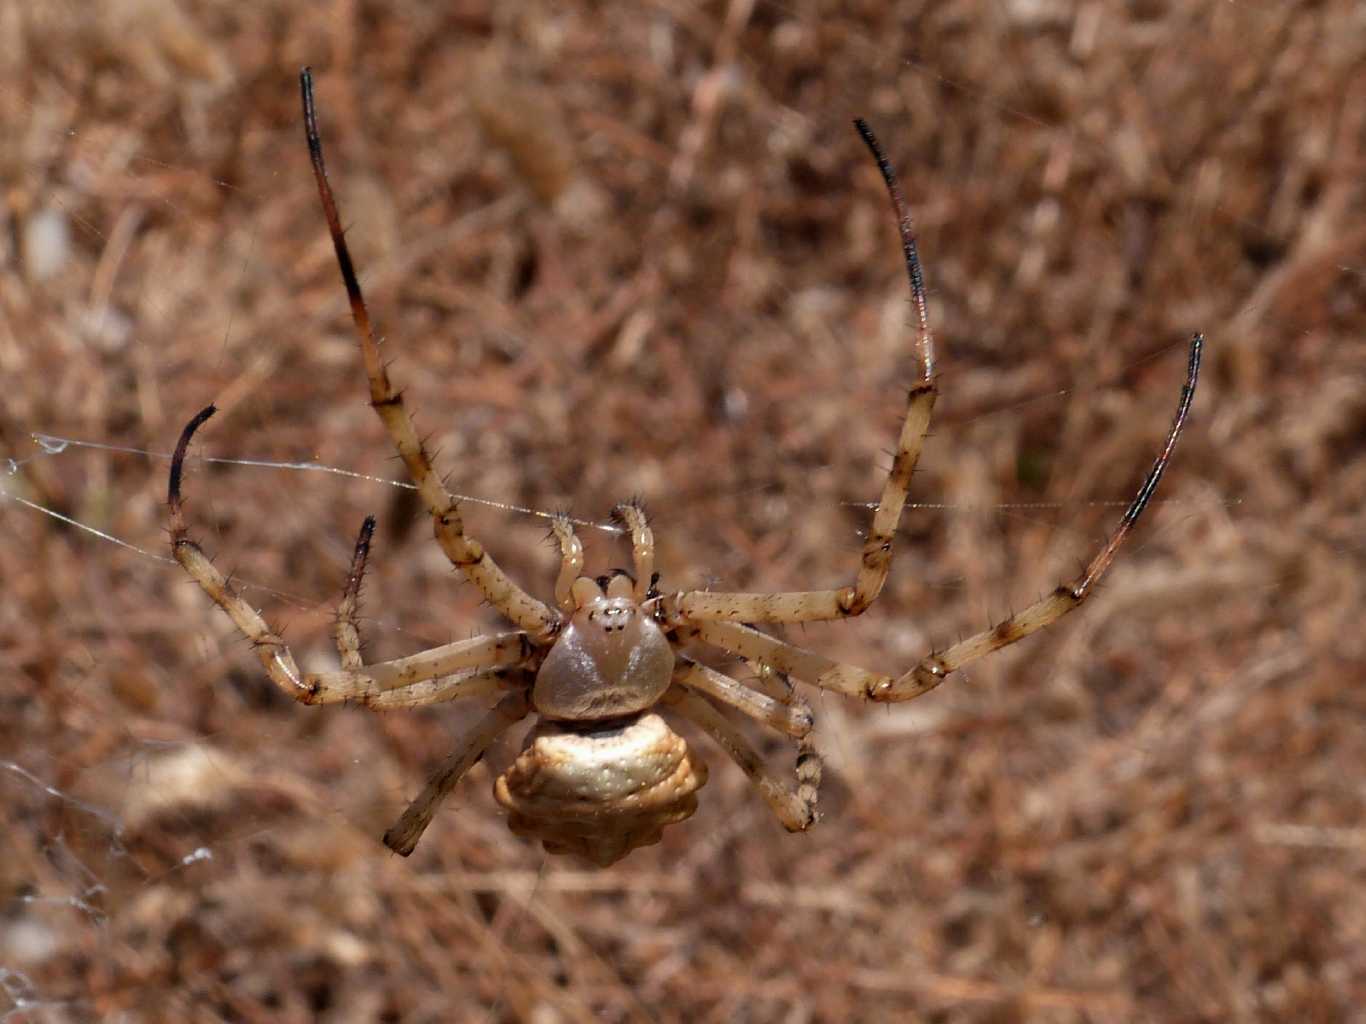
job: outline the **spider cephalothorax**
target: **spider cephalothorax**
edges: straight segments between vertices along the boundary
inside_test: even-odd
[[[675,663],[673,648],[655,618],[655,609],[636,602],[633,579],[626,573],[596,579],[577,577],[571,588],[572,608],[538,670],[531,698],[536,710],[543,716],[573,720],[605,719],[645,710],[655,704],[669,687]]]
[[[1050,625],[1088,597],[1156,490],[1194,396],[1203,340],[1192,338],[1186,380],[1165,445],[1114,532],[1080,575],[1006,620],[925,657],[901,675],[880,674],[826,658],[761,631],[756,625],[841,619],[863,613],[879,595],[890,570],[893,540],[937,394],[923,280],[907,206],[889,164],[865,123],[854,125],[877,161],[897,218],[916,317],[920,377],[912,386],[892,463],[851,584],[833,589],[769,594],[656,590],[653,537],[640,502],[624,502],[614,512],[631,540],[633,572],[620,570],[595,578],[583,575],[583,549],[566,516],[553,521],[561,558],[553,608],[518,587],[465,529],[458,505],[440,481],[382,362],[325,170],[308,69],[301,76],[306,135],[321,201],[350,303],[372,401],[432,518],[437,541],[453,563],[518,630],[437,647],[407,657],[366,665],[361,655],[355,608],[375,520],[365,519],[335,627],[340,670],[302,674],[283,641],[235,591],[189,536],[179,490],[190,437],[214,412],[212,405],[193,418],[182,433],[170,470],[169,500],[172,549],[177,560],[252,642],[269,676],[283,691],[303,703],[359,702],[375,708],[413,707],[469,697],[498,701],[464,736],[383,840],[395,852],[410,854],[442,800],[496,738],[531,713],[540,718],[513,764],[494,784],[513,831],[542,841],[548,851],[574,853],[604,866],[659,838],[664,827],[692,815],[707,770],[658,713],[663,709],[689,720],[720,745],[749,777],[786,829],[799,832],[813,823],[821,765],[810,743],[813,716],[790,680],[881,702],[909,700],[937,687],[953,671]],[[730,709],[797,740],[795,786],[770,770],[724,709]],[[687,656],[688,645],[705,645],[742,660],[754,673],[742,683]]]

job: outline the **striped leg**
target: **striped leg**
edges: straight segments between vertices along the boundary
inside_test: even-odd
[[[364,520],[355,546],[352,563],[342,600],[338,608],[334,629],[334,635],[343,669],[359,670],[363,667],[362,645],[357,621],[360,591],[376,521],[373,516],[367,516]]]
[[[370,388],[371,404],[383,423],[408,470],[432,519],[437,540],[450,561],[482,592],[489,603],[537,641],[549,639],[559,625],[559,614],[518,587],[486,552],[480,542],[465,532],[458,504],[439,479],[418,436],[400,393],[392,384],[382,361],[362,293],[342,230],[337,206],[327,177],[315,111],[310,70],[305,68],[300,75],[306,135],[317,186],[346,290]]]
[[[1047,627],[1080,605],[1094,590],[1095,584],[1105,573],[1156,490],[1189,411],[1197,383],[1204,337],[1197,335],[1192,339],[1187,374],[1175,416],[1162,450],[1120,522],[1103,547],[1078,576],[1016,614],[937,653],[931,653],[904,675],[893,677],[842,664],[783,641],[741,623],[726,621],[696,622],[695,634],[707,643],[750,660],[765,664],[814,685],[853,696],[863,696],[882,701],[908,701],[938,686],[951,672]]]
[[[737,764],[748,776],[785,828],[792,832],[805,831],[815,820],[815,793],[809,786],[800,783],[794,792],[775,777],[753,746],[726,716],[705,698],[682,686],[673,686],[664,694],[663,701],[709,735]]]
[[[343,668],[337,672],[301,673],[284,640],[270,628],[265,619],[242,598],[189,535],[181,493],[184,460],[193,434],[216,410],[210,405],[188,422],[175,448],[169,477],[168,500],[172,549],[175,559],[250,640],[268,674],[280,689],[301,703],[316,704],[353,700],[385,706],[401,706],[404,701],[427,704],[434,693],[443,693],[442,700],[467,695],[448,677],[516,666],[530,659],[533,649],[526,634],[520,631],[448,644],[406,657],[365,667],[361,662],[355,617],[358,594],[373,521],[369,519],[362,528],[347,585],[339,611],[336,635]],[[410,689],[403,695],[384,695],[435,679],[445,688]],[[470,685],[468,692],[477,692],[480,688]]]
[[[723,620],[749,622],[792,623],[835,619],[862,614],[880,594],[889,573],[895,536],[937,396],[934,374],[933,340],[928,321],[925,287],[910,212],[890,164],[867,124],[858,119],[854,125],[877,162],[897,217],[905,263],[918,322],[917,341],[921,376],[909,390],[907,406],[893,462],[863,546],[860,566],[853,584],[839,589],[769,594],[698,591],[676,593],[664,600],[665,613],[674,621]]]
[[[405,811],[397,823],[384,834],[383,841],[393,851],[404,856],[410,855],[433,818],[437,808],[495,739],[525,717],[530,709],[525,693],[514,693],[505,697],[479,720],[461,737],[452,753],[432,775],[421,793]]]

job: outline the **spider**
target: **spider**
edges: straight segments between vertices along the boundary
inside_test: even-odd
[[[271,681],[301,704],[356,702],[375,709],[413,707],[466,698],[499,698],[465,733],[382,841],[397,854],[410,855],[441,802],[496,738],[529,714],[538,718],[518,757],[493,786],[513,832],[603,866],[661,838],[663,828],[691,816],[708,769],[658,712],[678,714],[717,742],[750,778],[785,829],[798,833],[814,823],[822,765],[809,740],[814,718],[790,679],[842,694],[885,702],[911,700],[936,688],[957,669],[1050,625],[1085,601],[1111,563],[1159,484],[1194,397],[1204,337],[1193,336],[1185,382],[1165,444],[1117,527],[1077,577],[984,631],[929,654],[902,675],[886,675],[839,663],[763,632],[755,624],[798,623],[862,615],[879,595],[889,574],[893,540],[938,392],[924,283],[908,207],[889,162],[866,122],[853,122],[881,172],[898,225],[915,314],[919,377],[910,388],[895,455],[870,525],[852,584],[834,589],[766,594],[659,590],[651,528],[639,502],[618,504],[614,514],[630,539],[632,568],[585,576],[583,549],[566,516],[552,522],[562,560],[550,606],[520,588],[464,527],[460,509],[437,475],[381,358],[326,173],[308,67],[300,76],[305,132],[318,191],[349,301],[374,410],[383,422],[432,519],[436,540],[455,567],[517,628],[374,664],[363,663],[356,606],[376,520],[364,519],[335,621],[339,670],[304,674],[280,636],[246,603],[188,533],[180,490],[184,460],[192,435],[216,410],[203,409],[183,429],[171,463],[168,492],[171,543],[175,559],[250,640]],[[728,708],[797,740],[795,785],[774,774],[723,708]],[[739,657],[756,671],[742,683],[685,654],[696,643]]]

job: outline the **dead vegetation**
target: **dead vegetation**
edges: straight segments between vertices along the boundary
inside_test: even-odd
[[[0,800],[0,1020],[735,1020],[1345,1020],[1366,990],[1362,518],[1366,494],[1366,21],[1358,4],[1007,3],[515,5],[106,2],[0,3],[0,377],[4,382],[0,459]],[[1157,504],[1092,605],[913,705],[887,710],[816,698],[828,778],[817,829],[788,837],[719,753],[697,818],[607,872],[543,858],[508,833],[488,788],[513,746],[473,773],[409,863],[376,841],[473,708],[391,714],[297,707],[272,689],[224,619],[175,568],[75,530],[15,502],[22,497],[163,555],[165,461],[88,448],[43,454],[31,431],[165,453],[188,415],[212,399],[225,409],[199,444],[200,454],[312,461],[387,477],[399,474],[370,410],[302,141],[295,74],[314,64],[338,196],[393,367],[459,492],[597,518],[630,493],[653,505],[665,585],[824,586],[845,579],[897,416],[911,356],[904,282],[886,197],[848,122],[866,115],[894,155],[916,211],[941,351],[943,401],[911,500],[957,506],[906,512],[888,593],[859,621],[802,631],[803,642],[868,667],[892,669],[1046,589],[1091,552],[1147,466],[1167,424],[1192,330],[1210,337],[1202,392]],[[186,486],[197,531],[301,651],[322,659],[356,528],[367,511],[381,517],[365,604],[370,652],[388,658],[491,625],[471,588],[457,585],[406,494],[357,479],[198,462]],[[556,560],[535,517],[478,509],[470,520],[508,570],[545,595]],[[589,559],[615,565],[625,554],[597,533]]]

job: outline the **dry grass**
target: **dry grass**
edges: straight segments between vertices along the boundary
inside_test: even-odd
[[[545,859],[507,834],[488,790],[506,747],[464,785],[410,862],[391,857],[376,841],[470,710],[386,714],[296,707],[270,688],[245,646],[179,571],[4,500],[0,552],[0,994],[0,1020],[1046,1020],[1347,1020],[1366,993],[1366,722],[1362,507],[1366,500],[1366,24],[1359,3],[996,3],[489,5],[472,3],[1,2],[0,454],[26,460],[0,487],[161,554],[165,461],[92,449],[39,454],[30,431],[165,452],[188,415],[213,398],[230,409],[204,432],[200,453],[318,461],[391,477],[398,470],[369,409],[298,127],[296,69],[314,63],[335,180],[394,368],[460,492],[594,517],[631,492],[653,503],[667,584],[832,585],[852,570],[859,526],[911,372],[904,284],[885,196],[847,121],[867,115],[902,169],[918,218],[941,350],[944,398],[913,498],[958,508],[907,512],[889,593],[860,621],[804,631],[804,643],[890,670],[1046,589],[1091,551],[1134,486],[1167,426],[1192,329],[1211,338],[1203,387],[1162,496],[1092,605],[915,704],[889,710],[818,698],[828,780],[818,829],[789,838],[718,752],[698,817],[606,872]],[[251,590],[309,662],[327,657],[330,617],[361,516],[381,515],[366,604],[370,651],[381,658],[488,627],[490,616],[451,574],[404,493],[354,479],[195,463],[187,487],[198,532]],[[539,519],[481,509],[471,524],[518,577],[546,593],[554,560]],[[71,250],[50,268],[36,243],[45,223],[69,227]],[[1060,510],[1001,510],[1001,503],[1061,502]],[[624,557],[597,534],[596,565]]]

